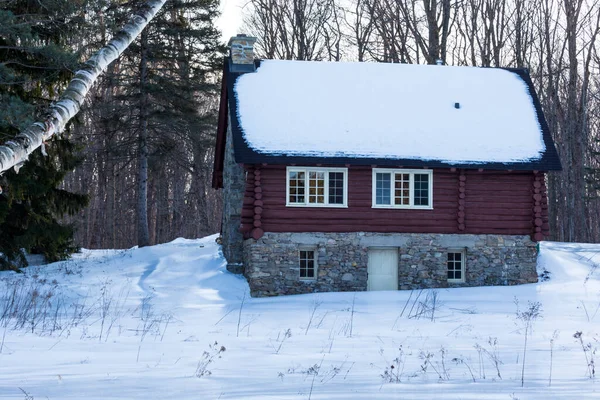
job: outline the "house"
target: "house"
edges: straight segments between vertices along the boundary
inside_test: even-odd
[[[230,270],[247,276],[253,297],[325,291],[397,290],[418,288],[518,284],[536,281],[536,242],[549,235],[548,210],[545,181],[545,172],[560,170],[560,162],[527,70],[430,65],[254,60],[253,49],[254,38],[242,36],[231,38],[231,53],[224,64],[213,186],[223,189],[224,209],[222,232],[223,252]]]

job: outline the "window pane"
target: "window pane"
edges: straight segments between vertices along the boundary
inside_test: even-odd
[[[463,280],[463,269],[464,267],[462,253],[460,252],[449,252],[447,255],[447,276],[449,280]]]
[[[414,174],[414,205],[419,206],[429,206],[429,174]]]
[[[315,256],[314,251],[299,250],[300,272],[300,278],[316,278],[315,261]]]
[[[376,173],[376,188],[375,199],[377,205],[391,205],[391,173]]]
[[[313,204],[324,204],[325,180],[325,173],[321,171],[309,171],[309,181],[308,185],[309,189],[308,203]]]
[[[408,174],[395,174],[395,188],[394,205],[409,205],[409,201],[410,201],[409,197],[410,175]]]
[[[343,204],[344,182],[344,174],[341,172],[329,172],[329,204]]]
[[[305,201],[305,172],[301,171],[289,171],[289,203],[303,204]]]

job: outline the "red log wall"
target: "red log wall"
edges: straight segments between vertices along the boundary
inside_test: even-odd
[[[248,237],[257,235],[257,228],[265,232],[352,232],[447,233],[528,235],[537,240],[548,235],[548,219],[546,190],[542,173],[524,172],[463,170],[433,169],[433,210],[405,209],[372,209],[372,171],[370,167],[352,166],[348,168],[348,208],[286,207],[286,166],[267,165],[263,166],[247,166],[246,190],[241,229]]]

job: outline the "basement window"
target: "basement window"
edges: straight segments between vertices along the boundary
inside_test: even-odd
[[[286,190],[287,194],[286,205],[291,206],[316,207],[347,207],[347,168],[294,167],[287,167],[287,186]]]
[[[447,279],[449,283],[465,283],[465,251],[451,251],[447,253]]]
[[[433,178],[431,170],[386,169],[379,169],[375,168],[373,171],[373,177],[372,206],[375,208],[407,208],[432,209]]]
[[[315,255],[315,251],[307,249],[299,249],[299,272],[301,280],[315,280],[317,276],[317,265]]]

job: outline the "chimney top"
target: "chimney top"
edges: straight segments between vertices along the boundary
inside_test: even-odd
[[[230,49],[230,66],[232,72],[252,72],[255,70],[254,61],[254,51],[253,46],[257,39],[255,37],[251,37],[244,34],[238,34],[230,39],[229,43]]]
[[[436,60],[436,65],[444,65],[444,64],[443,60],[439,59]]]

